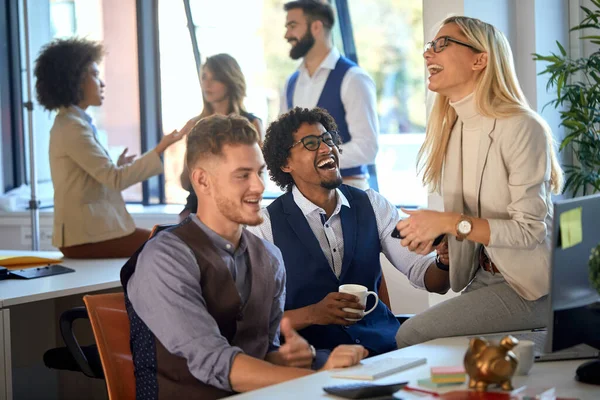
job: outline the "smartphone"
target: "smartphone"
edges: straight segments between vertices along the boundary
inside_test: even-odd
[[[435,247],[439,245],[443,240],[445,236],[445,234],[442,234],[435,238],[435,239],[433,242],[433,247]],[[391,234],[392,237],[395,238],[400,239],[404,239],[400,234],[400,233],[396,227],[395,227]]]

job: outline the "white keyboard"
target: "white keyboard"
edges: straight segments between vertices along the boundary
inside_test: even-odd
[[[426,363],[426,358],[412,358],[390,357],[385,357],[374,360],[365,359],[358,365],[351,367],[338,370],[332,371],[332,377],[346,379],[369,380],[374,380],[418,366]]]

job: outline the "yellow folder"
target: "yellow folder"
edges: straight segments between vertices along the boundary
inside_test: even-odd
[[[0,256],[0,266],[3,266],[9,269],[21,269],[30,267],[41,266],[60,263],[62,261],[61,259],[41,257],[35,256],[23,256],[16,255],[12,256]]]

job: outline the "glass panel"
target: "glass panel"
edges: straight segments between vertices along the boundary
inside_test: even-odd
[[[285,80],[296,67],[296,62],[288,59],[289,46],[283,38],[284,33],[285,13],[280,0],[222,0],[218,2],[210,0],[193,0],[190,2],[202,62],[208,57],[220,53],[228,53],[238,61],[245,76],[247,88],[246,109],[260,118],[265,127],[278,116],[280,96]],[[162,93],[162,116],[165,133],[181,127],[189,118],[200,114],[203,106],[202,97],[184,10],[183,1],[159,0],[159,25]],[[186,144],[182,142],[170,147],[165,154],[166,199],[168,203],[184,203],[188,192],[182,189],[179,181]],[[274,197],[281,193],[275,185],[268,181],[265,197]]]
[[[416,159],[417,153],[424,139],[425,119],[425,84],[424,65],[422,56],[423,40],[422,0],[380,0],[376,1],[348,0],[349,7],[358,59],[360,66],[366,70],[376,83],[380,129],[379,143],[380,149],[376,160],[380,192],[394,204],[412,206],[425,206],[427,202],[427,192],[416,173]],[[337,47],[342,50],[341,42]]]
[[[104,105],[100,107],[87,108],[86,112],[91,115],[97,128],[99,141],[104,145],[114,162],[127,146],[130,154],[140,155],[140,118],[136,19],[135,0],[51,0],[29,2],[29,34],[31,61],[33,65],[42,46],[53,39],[75,36],[83,37],[103,42],[107,53],[100,66],[101,76],[106,84]],[[36,164],[37,175],[40,182],[51,182],[48,151],[50,129],[54,119],[54,113],[48,113],[35,102],[33,118],[34,135],[36,142]],[[126,201],[142,202],[142,184],[137,184],[122,192]],[[23,92],[26,97],[26,71],[23,67]],[[21,31],[22,52],[24,52],[25,34]],[[35,86],[35,79],[32,84],[32,91]]]

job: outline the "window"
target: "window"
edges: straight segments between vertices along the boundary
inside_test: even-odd
[[[379,189],[382,194],[394,204],[410,206],[425,206],[427,202],[427,192],[416,172],[416,157],[425,136],[425,88],[424,65],[422,56],[423,36],[422,1],[414,0],[401,1],[393,0],[379,0],[375,2],[367,2],[360,0],[347,0],[359,65],[368,72],[375,82],[377,90],[379,122],[380,123],[379,152],[376,160]],[[341,51],[342,45],[337,41],[336,45]],[[339,32],[339,17],[336,25]]]
[[[238,61],[245,76],[247,87],[246,109],[260,118],[265,126],[278,117],[280,94],[286,78],[296,67],[296,63],[288,58],[288,45],[283,38],[284,33],[285,15],[281,0],[224,0],[217,2],[210,0],[190,0],[190,6],[202,62],[208,57],[220,53],[228,53]],[[182,127],[189,118],[199,115],[203,107],[201,91],[193,53],[193,49],[187,25],[185,9],[182,1],[159,0],[159,29],[163,128],[165,133]],[[185,145],[183,141],[167,149],[165,156],[165,171],[166,199],[168,203],[184,203],[188,192],[181,188],[179,177],[183,168]],[[281,193],[275,185],[268,181],[265,197],[277,195]]]
[[[416,174],[416,155],[424,137],[425,115],[424,69],[421,55],[422,43],[422,1],[380,0],[374,3],[357,0],[348,0],[359,64],[373,77],[376,82],[381,130],[380,149],[377,162],[380,192],[394,203],[404,205],[425,205],[427,194]],[[98,129],[100,139],[114,159],[128,146],[130,154],[140,154],[141,142],[149,135],[140,132],[140,88],[138,70],[138,44],[136,26],[136,0],[46,0],[38,3],[29,13],[29,38],[32,65],[42,46],[54,38],[76,35],[102,41],[108,52],[100,68],[107,86],[105,104],[101,107],[88,109]],[[282,0],[224,0],[217,2],[210,0],[190,0],[191,15],[201,60],[218,53],[229,53],[238,61],[246,78],[247,88],[246,109],[260,117],[265,127],[278,116],[281,91],[286,79],[297,67],[297,62],[288,58],[289,46],[284,39],[285,14]],[[202,109],[202,95],[183,1],[158,0],[161,113],[157,118],[165,134],[183,126],[188,119],[199,114]],[[50,183],[48,152],[49,132],[55,116],[35,105],[33,113],[38,181]],[[165,199],[167,203],[184,203],[188,193],[181,187],[179,178],[183,168],[185,145],[183,141],[168,149],[165,155]],[[138,184],[123,193],[127,201],[142,202],[142,185]],[[264,197],[280,195],[279,189],[269,180]],[[339,29],[334,34],[335,46],[343,50]],[[21,54],[24,52],[24,34],[21,27]],[[22,86],[26,90],[26,72],[22,73]]]
[[[86,112],[91,115],[97,128],[99,141],[107,148],[112,159],[116,161],[121,152],[127,147],[130,154],[140,154],[140,118],[135,0],[49,0],[29,3],[28,16],[31,69],[42,46],[55,38],[77,36],[102,41],[107,53],[100,66],[102,79],[106,82],[105,101],[102,107],[90,107]],[[55,114],[43,110],[35,100],[35,81],[32,81],[32,95],[34,103],[33,126],[36,149],[36,167],[38,182],[47,184],[39,187],[51,186],[48,149],[50,132]],[[141,202],[142,198],[141,184],[137,184],[122,192],[126,201]],[[27,68],[22,67],[23,96],[27,97],[26,82]],[[25,54],[25,41],[24,24],[21,22],[21,54]],[[49,195],[40,193],[42,200]],[[25,125],[25,138],[29,128]],[[25,65],[25,56],[21,62]]]
[[[375,3],[356,0],[348,0],[360,65],[372,76],[376,83],[381,130],[379,154],[377,160],[379,187],[383,195],[396,204],[415,206],[426,205],[427,194],[416,174],[416,155],[424,139],[425,115],[425,91],[422,52],[422,1],[404,1],[384,0]],[[245,75],[248,88],[247,109],[260,117],[265,125],[277,118],[280,92],[286,79],[298,64],[288,58],[289,46],[283,39],[285,18],[281,0],[220,1],[191,0],[190,3],[197,41],[202,61],[208,56],[223,52],[230,54],[237,59]],[[183,4],[160,0],[159,5],[159,16],[162,92],[162,110],[165,133],[182,126],[191,116],[198,115],[202,109],[202,98]],[[187,195],[179,183],[179,176],[183,168],[184,142],[168,150],[165,159],[165,170],[167,202],[182,203]],[[268,182],[265,197],[278,195],[280,191],[272,182]],[[339,20],[334,35],[335,44],[342,50]]]

